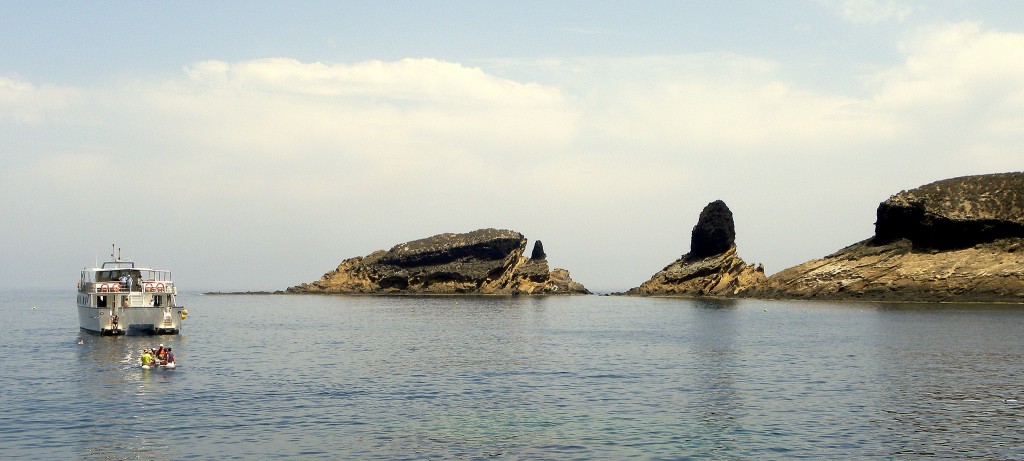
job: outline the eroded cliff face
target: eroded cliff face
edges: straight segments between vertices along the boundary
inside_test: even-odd
[[[732,213],[723,201],[718,200],[710,203],[703,209],[691,233],[691,247],[689,252],[664,268],[638,287],[630,290],[625,294],[647,296],[735,296],[751,286],[765,282],[764,266],[747,265],[738,255],[735,243],[735,231]]]
[[[989,243],[999,239],[1024,236],[1024,173],[1006,173],[955,178],[939,181],[894,195],[878,206],[875,234],[870,243],[877,245],[883,245],[902,239],[909,240],[916,249],[948,250],[968,248],[978,244]]]
[[[1009,238],[961,249],[916,251],[909,240],[901,240],[883,245],[876,245],[867,240],[843,249],[832,255],[810,261],[772,275],[765,284],[747,292],[751,296],[768,298],[893,301],[914,302],[1024,302],[1024,238]]]
[[[764,268],[760,265],[747,265],[737,254],[735,245],[722,253],[702,258],[691,259],[685,256],[667,266],[641,285],[628,291],[626,294],[648,296],[734,296],[751,286],[765,282]]]
[[[473,232],[458,234],[448,233],[400,244],[387,251],[378,251],[366,256],[344,260],[336,269],[323,275],[319,280],[288,288],[287,293],[397,294],[582,294],[589,293],[582,285],[573,281],[564,269],[550,270],[542,248],[535,247],[534,254],[545,257],[528,259],[522,256],[528,242],[522,234],[508,230],[482,229]]]
[[[946,179],[894,195],[878,206],[875,236],[822,258],[810,261],[774,274],[762,285],[746,292],[750,297],[942,302],[1024,302],[1024,173],[1006,173]]]

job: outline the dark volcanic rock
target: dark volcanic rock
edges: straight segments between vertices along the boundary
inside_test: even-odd
[[[397,245],[376,259],[366,262],[376,266],[383,272],[393,273],[394,277],[406,279],[403,283],[422,284],[424,277],[441,278],[452,280],[482,280],[504,270],[525,249],[526,239],[522,234],[508,230],[482,229],[462,234],[446,233]]]
[[[701,213],[691,235],[691,251],[667,266],[641,285],[628,291],[629,295],[682,296],[735,296],[747,288],[764,282],[765,276],[763,266],[748,265],[739,257],[734,243],[735,233],[732,213],[723,201],[718,200],[708,204]]]
[[[546,254],[544,251],[542,242],[538,239],[535,244],[531,253],[530,259],[539,260],[546,259]]]
[[[734,246],[735,236],[735,229],[732,213],[723,201],[717,200],[708,204],[701,212],[697,223],[692,230],[690,252],[691,257],[695,259],[702,258],[724,253]]]
[[[484,261],[497,261],[506,258],[508,254],[521,248],[524,238],[522,234],[506,230],[483,229],[461,234],[448,233],[397,245],[378,260],[379,263],[404,268],[449,264],[469,258]]]
[[[946,250],[967,248],[978,244],[992,242],[999,239],[1024,236],[1024,172],[961,177],[939,181],[894,195],[878,206],[875,235],[872,244],[883,245],[902,239],[907,239],[917,248]]]
[[[289,293],[362,293],[369,294],[390,293],[427,294],[568,294],[589,293],[582,285],[572,281],[567,272],[560,269],[550,270],[544,258],[527,260],[522,255],[528,241],[522,234],[508,230],[483,229],[463,234],[442,234],[397,245],[388,251],[378,251],[366,256],[345,260],[333,271],[327,273],[317,281],[288,288]]]

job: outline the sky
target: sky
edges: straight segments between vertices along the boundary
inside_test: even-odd
[[[689,250],[690,234],[704,205],[721,198],[734,213],[739,254],[749,263],[762,263],[769,275],[872,236],[877,205],[893,194],[944,178],[1024,170],[1024,4],[1004,1],[899,0],[494,2],[453,0],[442,2],[297,1],[293,2],[0,2],[0,289],[72,288],[80,270],[108,257],[112,243],[141,266],[171,269],[181,290],[275,290],[317,279],[345,259],[437,234],[488,228],[513,229],[543,243],[551,265],[565,269],[594,292],[622,291],[638,285]]]

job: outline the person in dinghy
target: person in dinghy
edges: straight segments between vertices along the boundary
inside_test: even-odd
[[[141,365],[143,369],[149,369],[153,366],[154,358],[151,353],[149,349],[144,349],[140,358],[141,358],[142,365]]]
[[[176,368],[176,363],[172,348],[168,347],[165,352],[164,356],[161,360],[161,366],[165,368]]]

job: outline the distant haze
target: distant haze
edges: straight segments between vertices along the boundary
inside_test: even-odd
[[[106,257],[113,242],[140,264],[173,270],[182,288],[206,290],[273,290],[317,279],[344,259],[436,234],[491,227],[515,230],[543,243],[549,262],[596,292],[633,288],[689,250],[690,232],[705,204],[721,198],[734,214],[740,256],[772,273],[871,236],[877,203],[902,190],[954,176],[1022,170],[1024,154],[1024,6],[1011,2],[810,1],[744,2],[429,3],[327,2],[213,4],[185,2],[136,6],[71,2],[0,3],[0,255],[0,288],[72,288],[80,269]]]

